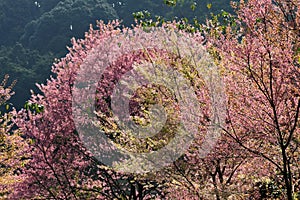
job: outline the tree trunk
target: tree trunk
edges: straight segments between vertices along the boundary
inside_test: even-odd
[[[287,199],[289,200],[293,200],[293,199],[292,182],[290,170],[288,169],[290,169],[288,159],[286,153],[286,149],[284,148],[282,148],[282,152],[283,166],[283,174],[285,183]]]

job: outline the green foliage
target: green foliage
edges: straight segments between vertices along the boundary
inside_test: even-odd
[[[144,27],[152,27],[157,26],[157,25],[162,23],[163,21],[164,23],[164,19],[160,16],[155,16],[155,20],[152,19],[151,13],[147,10],[142,10],[144,11],[138,11],[140,12],[133,13],[133,17]]]
[[[193,2],[190,7],[192,11],[195,11],[197,4],[196,2]]]
[[[133,13],[133,16],[142,26],[147,27],[155,26],[169,20],[181,20],[181,24],[177,25],[180,30],[185,30],[189,32],[193,33],[197,30],[205,31],[201,23],[204,23],[206,19],[210,19],[210,20],[214,25],[221,26],[224,30],[227,25],[235,23],[234,20],[234,16],[231,15],[232,9],[230,6],[229,1],[222,1],[221,3],[218,1],[204,1],[186,0],[176,1],[163,0],[166,7],[165,12],[154,12],[147,10],[139,11]],[[158,11],[162,11],[163,6]]]
[[[137,2],[136,0],[107,0],[107,1],[116,11],[118,15],[123,22],[124,25],[129,26],[134,22],[135,17],[137,13],[142,12],[146,10],[150,13],[152,17],[164,15],[163,14],[170,11],[170,8],[166,5],[164,4],[163,0],[141,0]]]
[[[35,82],[43,83],[49,77],[50,73],[51,66],[53,62],[54,55],[51,53],[49,53],[42,55],[36,50],[31,50],[24,48],[22,44],[18,43],[11,47],[6,47],[4,46],[0,47],[0,68],[1,66],[0,76],[4,76],[5,74],[9,74],[12,78],[18,80],[13,90],[18,94],[12,97],[11,102],[15,107],[20,108],[24,105],[24,103],[30,96],[30,89],[38,90],[35,86]]]
[[[215,36],[221,33],[224,34],[226,33],[226,29],[229,25],[231,27],[231,31],[237,33],[239,29],[238,25],[237,27],[236,16],[226,11],[222,10],[221,11],[221,12],[216,14],[212,13],[211,14],[209,21],[208,19],[208,24],[198,24],[198,26],[201,32],[204,32],[210,35],[215,35]]]
[[[146,10],[142,10],[144,11],[138,11],[140,12],[133,13],[134,18],[138,20],[142,20],[146,18],[151,16],[150,12]]]
[[[34,103],[26,102],[24,106],[24,107],[26,110],[30,110],[30,111],[35,113],[38,114],[44,111],[44,107],[45,106]]]
[[[0,2],[0,36],[1,34],[0,41],[0,45],[10,45],[14,44],[23,33],[24,31],[24,26],[29,22],[34,19],[39,15],[39,11],[38,10],[32,1],[28,0],[13,0],[15,1],[7,0],[3,0],[1,1]]]
[[[215,0],[208,0],[204,1],[198,0],[182,0],[176,2],[176,6],[172,6],[172,12],[169,13],[165,16],[170,19],[176,17],[180,19],[185,18],[187,18],[190,23],[192,23],[195,19],[200,22],[204,23],[206,19],[210,17],[210,13],[216,13],[214,14],[221,12],[221,10],[225,10],[229,12],[233,11],[230,5],[230,1],[228,0],[223,1]]]
[[[164,0],[164,3],[169,6],[176,6],[177,1],[175,0]]]
[[[42,2],[31,0],[1,0],[0,3],[0,45],[12,45],[19,40],[22,34],[24,34],[24,29],[26,25],[33,20],[37,19],[45,12],[47,12],[53,8],[57,3],[62,0],[54,0],[40,1]]]
[[[116,12],[107,4],[105,0],[65,0],[59,2],[54,8],[49,11],[42,14],[41,17],[27,24],[25,28],[25,32],[21,38],[21,42],[27,47],[34,49],[38,49],[40,52],[45,53],[49,51],[62,55],[67,52],[66,45],[70,45],[70,38],[74,37],[78,38],[82,38],[89,27],[89,24],[95,24],[96,20],[101,19],[105,21],[112,20],[118,18]]]

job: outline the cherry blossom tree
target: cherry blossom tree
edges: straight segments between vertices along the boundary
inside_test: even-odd
[[[15,122],[24,136],[30,140],[29,145],[26,152],[29,153],[30,157],[24,168],[22,168],[24,178],[22,182],[17,185],[12,196],[15,198],[40,198],[63,199],[79,199],[84,198],[91,199],[95,198],[102,199],[146,199],[165,196],[162,190],[162,186],[158,181],[142,176],[137,177],[131,174],[125,174],[114,171],[93,157],[92,153],[88,151],[80,139],[74,123],[72,112],[72,99],[73,87],[79,68],[88,55],[94,48],[116,36],[121,30],[127,32],[128,28],[118,29],[119,22],[112,22],[106,25],[102,22],[98,22],[98,30],[91,28],[83,40],[72,40],[73,47],[69,49],[70,53],[64,58],[55,63],[52,70],[58,77],[49,79],[46,85],[37,85],[43,94],[33,94],[24,109],[15,114]],[[103,84],[108,84],[111,77],[118,76],[132,68],[133,61],[140,59],[145,59],[145,55],[137,53],[125,55],[111,67],[111,71],[107,70],[107,77],[104,78]],[[106,102],[99,98],[99,102],[95,103],[103,113],[106,108]],[[115,46],[105,50],[109,53]],[[99,94],[102,88],[98,87]]]
[[[20,137],[19,131],[12,131],[13,124],[11,120],[12,116],[12,113],[8,112],[6,113],[1,113],[0,118],[0,197],[7,198],[7,195],[11,193],[15,184],[21,181],[21,176],[18,175],[18,170],[24,162],[25,155],[23,154],[23,150],[26,146],[24,139]],[[8,108],[8,102],[10,98],[14,93],[11,88],[15,85],[15,80],[11,85],[7,87],[6,86],[9,77],[7,74],[0,85],[0,106],[7,105],[3,110]]]
[[[135,65],[147,62],[168,66],[182,73],[195,91],[196,98],[202,105],[199,121],[196,122],[199,140],[203,140],[208,124],[213,119],[208,119],[211,113],[209,92],[204,80],[192,64],[192,60],[180,56],[179,51],[169,52],[162,47],[156,48],[155,38],[147,38],[147,30],[138,25],[131,30],[126,28],[120,29],[118,22],[112,22],[106,25],[100,21],[96,30],[91,28],[83,40],[72,40],[73,47],[69,49],[70,53],[64,58],[55,63],[52,70],[57,76],[48,80],[46,85],[37,85],[43,94],[33,94],[30,100],[25,106],[26,108],[15,114],[15,121],[23,134],[30,142],[26,152],[31,156],[22,170],[24,179],[17,186],[12,196],[16,198],[42,198],[65,199],[95,198],[102,199],[116,198],[135,199],[163,198],[168,192],[164,188],[173,186],[167,184],[162,172],[145,174],[135,175],[128,173],[118,173],[93,157],[93,153],[89,151],[83,143],[76,128],[72,108],[77,87],[75,80],[81,66],[89,67],[88,81],[96,74],[92,70],[99,70],[101,66],[87,61],[88,56],[95,56],[96,64],[101,62],[97,59],[99,55],[110,58],[110,53],[123,48],[127,50],[125,44],[130,42],[138,44],[140,40],[146,41],[148,48],[139,51],[123,54],[108,66],[97,84],[95,111],[99,124],[99,129],[103,129],[108,138],[127,149],[134,152],[143,153],[156,150],[167,144],[174,135],[179,123],[178,119],[188,115],[179,114],[178,99],[166,88],[160,85],[150,84],[141,86],[133,96],[129,104],[131,115],[138,124],[148,123],[149,106],[158,102],[165,107],[169,117],[165,125],[157,135],[145,139],[133,138],[117,130],[118,128],[111,115],[112,109],[110,103],[114,85],[122,75],[133,69]],[[122,32],[131,34],[130,30],[135,34],[135,41],[120,40],[118,44],[111,42]],[[198,32],[193,35],[182,32],[188,38],[194,39],[195,43],[201,44],[202,38]],[[90,114],[88,109],[80,120],[80,125],[85,125]],[[85,93],[78,93],[82,95],[76,96],[75,104],[79,98],[87,99]],[[175,28],[177,24],[168,24],[163,28]],[[179,142],[178,147],[186,144]],[[159,33],[156,37],[163,37]],[[142,166],[144,163],[135,163]],[[88,145],[93,145],[94,140]],[[148,72],[144,72],[146,76]]]
[[[299,194],[299,137],[300,133],[299,124],[300,96],[299,85],[300,81],[299,39],[300,24],[299,1],[275,0],[277,1],[265,0],[261,1],[251,0],[246,2],[241,1],[237,11],[238,15],[237,23],[240,27],[237,33],[235,27],[227,27],[224,34],[220,34],[210,41],[212,46],[216,46],[216,54],[220,59],[220,64],[224,69],[227,96],[228,100],[228,115],[227,126],[223,127],[228,137],[232,138],[238,144],[253,155],[262,158],[266,161],[257,163],[257,167],[261,167],[267,163],[271,163],[274,169],[270,171],[276,177],[282,177],[280,184],[285,191],[284,198],[292,200],[294,195]]]

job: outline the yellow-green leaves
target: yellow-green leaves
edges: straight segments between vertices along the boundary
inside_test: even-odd
[[[212,4],[210,2],[208,5],[207,3],[207,8],[210,9],[212,8]]]

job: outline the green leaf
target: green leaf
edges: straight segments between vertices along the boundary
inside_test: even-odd
[[[208,5],[207,3],[207,8],[210,9],[211,9],[212,5],[210,2]]]
[[[261,18],[257,18],[256,21],[258,23],[262,22],[262,19]]]
[[[175,0],[165,0],[164,3],[169,6],[173,6],[172,7],[176,6],[177,1]]]
[[[197,4],[196,2],[195,2],[193,2],[190,7],[193,12],[196,8]]]

